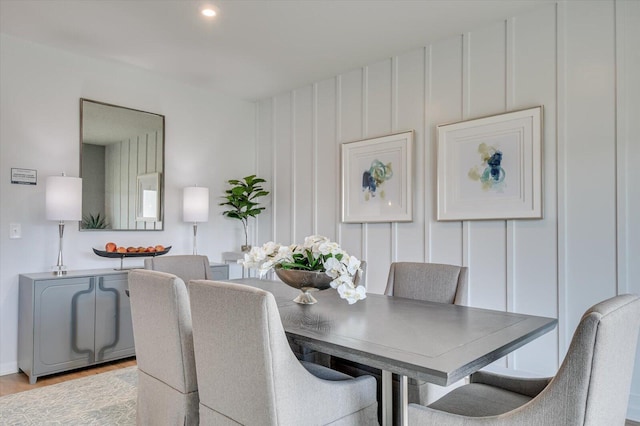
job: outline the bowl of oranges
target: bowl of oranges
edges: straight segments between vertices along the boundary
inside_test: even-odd
[[[95,254],[102,257],[114,258],[135,257],[146,257],[162,255],[168,253],[172,246],[157,245],[153,246],[137,246],[139,247],[131,246],[126,247],[124,246],[120,246],[113,242],[107,242],[104,250],[93,248]]]

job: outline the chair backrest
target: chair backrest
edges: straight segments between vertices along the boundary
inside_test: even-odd
[[[541,410],[540,404],[546,406],[545,411],[552,418],[567,419],[566,424],[593,425],[623,425],[625,420],[640,326],[640,298],[635,295],[620,295],[596,304],[584,314],[575,332],[566,356],[558,372],[549,385],[535,398],[534,402],[523,407],[523,410]]]
[[[198,372],[200,403],[221,415],[219,421],[231,419],[240,424],[287,424],[287,410],[293,412],[299,408],[292,404],[300,390],[296,385],[300,383],[300,377],[309,375],[295,357],[288,344],[273,295],[263,290],[239,284],[199,280],[189,282],[189,288],[194,330],[194,341]]]
[[[167,273],[139,269],[130,271],[128,276],[132,318],[137,362],[139,369],[183,393],[197,391],[197,384],[193,346],[191,314],[186,286],[180,278]]]
[[[144,262],[144,268],[157,271],[169,273],[178,276],[186,285],[190,280],[201,279],[212,279],[212,274],[208,258],[204,255],[173,255],[171,256],[163,256],[146,258]]]
[[[443,303],[449,303],[462,304],[466,303],[466,297],[468,282],[468,267],[442,264],[409,262],[396,262],[391,264],[385,294],[401,297]]]

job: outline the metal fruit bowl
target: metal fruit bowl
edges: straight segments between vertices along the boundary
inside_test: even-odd
[[[172,246],[167,246],[169,247],[165,247],[165,250],[152,252],[122,252],[124,253],[116,252],[109,252],[93,248],[94,253],[99,256],[103,257],[112,258],[137,257],[153,257],[163,255],[169,252]]]
[[[169,252],[172,246],[166,246],[164,251],[146,252],[127,252],[123,253],[117,252],[109,252],[93,248],[93,252],[97,255],[101,257],[112,258],[120,258],[120,268],[115,270],[123,270],[125,269],[123,265],[124,258],[141,257],[154,257],[163,255]]]

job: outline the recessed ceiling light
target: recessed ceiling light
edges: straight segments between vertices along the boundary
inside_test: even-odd
[[[202,9],[201,13],[205,16],[208,17],[215,17],[216,15],[216,11],[210,8],[204,8],[206,9]]]

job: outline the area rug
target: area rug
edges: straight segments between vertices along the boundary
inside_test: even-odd
[[[85,377],[10,395],[0,398],[0,425],[135,425],[137,389],[137,366],[126,368]]]

